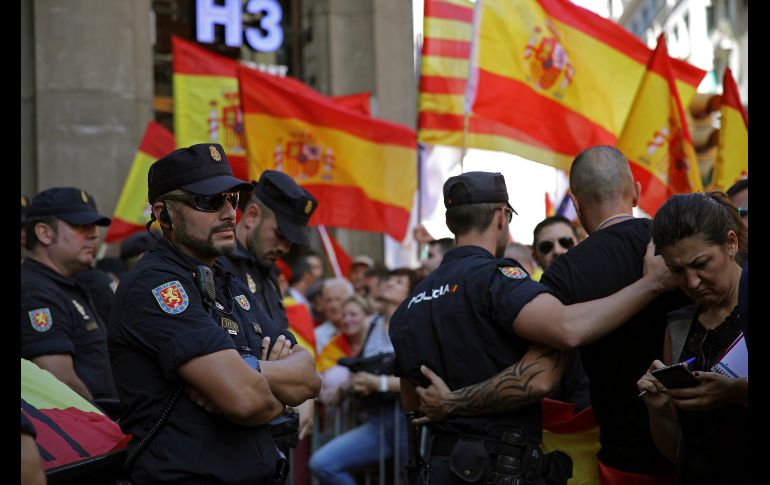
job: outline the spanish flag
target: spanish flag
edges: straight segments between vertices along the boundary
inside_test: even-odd
[[[698,164],[683,109],[673,78],[664,36],[660,34],[656,49],[650,59],[647,70],[622,133],[617,142],[617,147],[629,160],[635,179],[641,183],[642,190],[638,206],[651,216],[673,194],[696,192],[703,190]]]
[[[583,149],[599,144],[614,145],[621,132],[643,75],[651,52],[642,42],[617,24],[565,0],[482,0],[477,6],[476,60],[474,74],[477,78],[469,91],[468,103],[478,117],[505,125],[505,132],[470,119],[469,132],[497,149],[519,155],[566,171],[574,156]],[[705,72],[681,61],[672,61],[677,86],[685,103],[689,102]],[[456,113],[455,126],[460,126],[461,113]]]
[[[238,64],[236,60],[215,54],[191,42],[172,35],[174,116],[174,131],[176,138],[177,147],[185,147],[200,143],[212,142],[221,144],[224,148],[235,177],[247,180],[246,155],[243,137],[243,118],[240,105],[236,72]]]
[[[719,132],[719,141],[717,158],[715,166],[715,185],[717,189],[724,191],[741,178],[748,175],[748,122],[747,115],[740,100],[738,89],[735,81],[729,68],[724,73],[720,112],[721,116],[721,124]]]
[[[110,225],[105,237],[105,243],[114,243],[145,229],[145,224],[149,220],[150,212],[147,196],[147,176],[150,165],[175,149],[174,135],[162,125],[152,120],[147,127],[123,188]]]
[[[298,88],[299,81],[290,82],[241,66],[238,71],[249,164],[249,177],[256,180],[263,170],[272,169],[287,173],[318,199],[319,203],[310,224],[387,233],[395,239],[401,240],[405,237],[417,181],[415,133],[406,127],[370,118],[339,106],[331,99],[306,87]]]
[[[595,421],[591,406],[575,414],[573,404],[547,398],[541,400],[541,407],[543,414],[543,436],[542,447],[546,453],[557,450],[564,452],[572,458],[573,464],[573,474],[567,485],[589,485],[598,483],[598,462],[596,456],[600,448],[599,437],[599,428]]]
[[[131,436],[122,433],[119,426],[97,408],[51,374],[30,361],[21,358],[21,410],[31,421],[37,434],[36,441],[41,453],[43,468],[47,470],[70,464],[126,448]]]
[[[346,336],[344,335],[335,335],[330,341],[320,352],[316,360],[316,368],[317,372],[323,372],[337,365],[337,361],[341,358],[350,357],[351,355],[350,345]]]

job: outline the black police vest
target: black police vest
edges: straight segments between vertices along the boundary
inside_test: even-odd
[[[419,371],[420,365],[425,364],[444,379],[450,389],[457,389],[486,380],[521,359],[529,344],[512,331],[512,322],[500,322],[499,309],[507,303],[493,299],[489,290],[495,285],[520,284],[517,280],[494,280],[505,277],[497,268],[518,265],[511,259],[496,259],[483,248],[464,245],[449,252],[438,269],[428,276],[402,304],[392,318],[390,334],[396,349],[396,368],[398,374],[421,386],[430,384]],[[516,428],[522,429],[530,442],[540,442],[542,421],[540,405],[536,403],[513,413],[496,413],[492,410],[484,416],[451,418],[433,425],[434,429],[445,432],[499,437],[505,429]]]

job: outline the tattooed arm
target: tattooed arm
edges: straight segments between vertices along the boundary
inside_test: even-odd
[[[452,391],[446,385],[442,379],[425,366],[421,366],[421,372],[432,382],[428,388],[415,387],[420,399],[420,410],[423,416],[415,420],[414,424],[424,424],[428,422],[442,420],[452,416],[470,416],[510,412],[536,402],[551,392],[559,381],[566,367],[570,351],[559,350],[544,345],[532,343],[522,359],[487,380]]]

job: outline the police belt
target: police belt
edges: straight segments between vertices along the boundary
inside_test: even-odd
[[[431,444],[430,454],[440,456],[449,456],[451,453],[457,441],[461,438],[469,438],[481,440],[489,453],[493,455],[502,455],[509,456],[514,458],[523,459],[526,453],[527,449],[540,448],[539,446],[528,443],[520,446],[514,445],[491,439],[488,437],[466,434],[437,431],[433,433],[434,438]]]

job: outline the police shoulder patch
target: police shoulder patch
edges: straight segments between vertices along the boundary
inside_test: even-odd
[[[498,267],[499,271],[505,276],[509,278],[518,279],[523,279],[528,276],[526,272],[521,268],[516,266],[507,266],[505,267]]]
[[[45,332],[49,330],[52,326],[52,318],[50,310],[46,307],[47,308],[41,308],[29,311],[28,313],[32,327],[39,332]]]
[[[183,312],[189,305],[189,299],[187,294],[181,283],[177,279],[163,284],[153,289],[152,292],[156,300],[163,311],[170,314],[178,314]]]
[[[247,311],[250,310],[250,304],[248,300],[245,296],[246,295],[238,295],[234,297],[238,303],[243,309]]]

